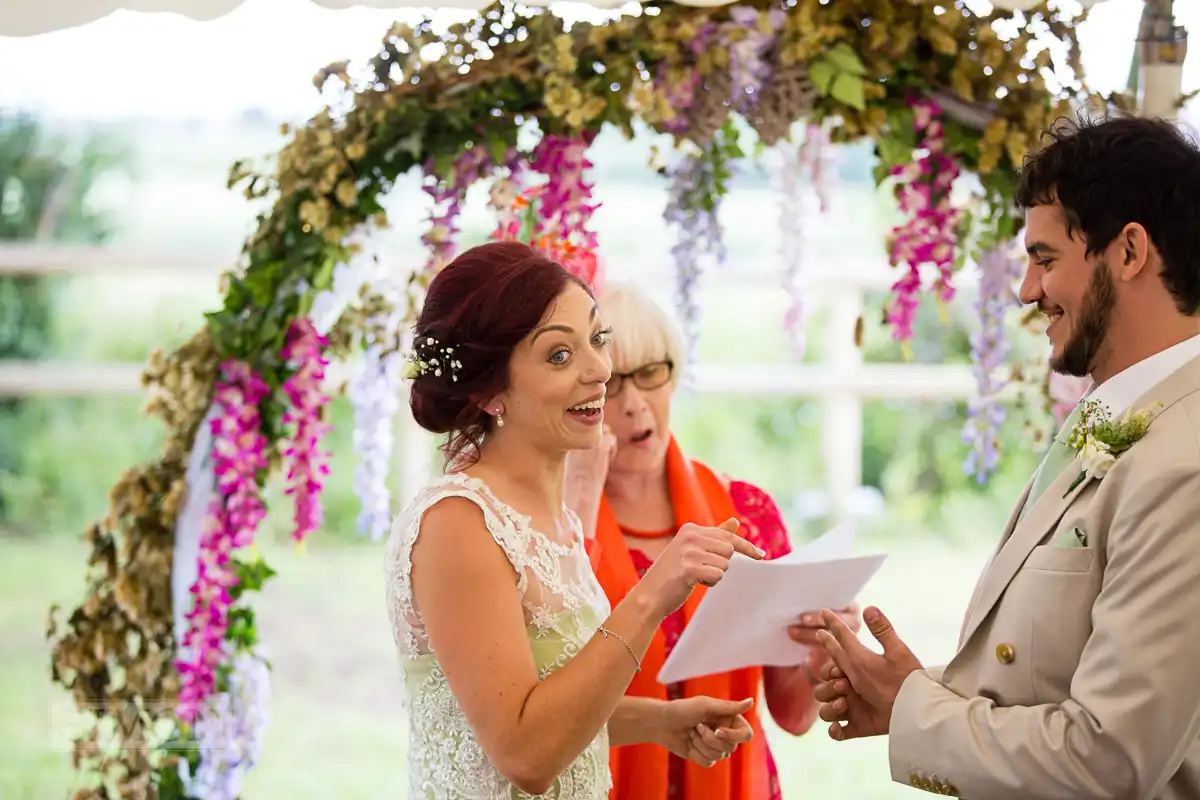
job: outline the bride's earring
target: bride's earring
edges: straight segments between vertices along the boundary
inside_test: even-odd
[[[495,420],[498,427],[504,427],[504,421],[503,416],[500,409],[496,409],[495,416]]]

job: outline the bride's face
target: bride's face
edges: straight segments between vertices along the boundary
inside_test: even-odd
[[[596,447],[601,442],[606,383],[611,376],[611,360],[608,349],[608,330],[603,327],[595,301],[584,289],[572,282],[551,304],[543,320],[514,351],[509,364],[509,388],[494,400],[503,411],[504,427],[496,431],[497,435],[521,436],[545,449],[563,451]]]

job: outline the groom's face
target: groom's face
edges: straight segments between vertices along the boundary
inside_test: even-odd
[[[1052,345],[1051,366],[1054,372],[1082,378],[1090,373],[1104,348],[1116,301],[1116,288],[1105,257],[1087,258],[1085,244],[1080,233],[1069,235],[1062,206],[1056,204],[1031,207],[1027,213],[1025,238],[1029,264],[1019,293],[1023,302],[1037,305],[1050,322],[1046,333]]]

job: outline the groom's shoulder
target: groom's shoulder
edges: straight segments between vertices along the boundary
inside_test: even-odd
[[[1127,459],[1143,468],[1148,467],[1150,463],[1171,464],[1189,464],[1200,465],[1200,391],[1185,396],[1161,411],[1150,424],[1143,441],[1139,442],[1126,453]]]
[[[1118,457],[1110,472],[1100,483],[1098,493],[1122,498],[1121,505],[1128,499],[1156,496],[1179,500],[1174,490],[1196,485],[1200,480],[1200,391],[1183,398],[1167,407],[1152,421],[1143,438]]]

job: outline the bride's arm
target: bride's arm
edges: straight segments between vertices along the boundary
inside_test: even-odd
[[[624,639],[595,635],[567,665],[540,682],[527,637],[515,571],[485,526],[480,508],[467,499],[449,498],[434,505],[425,515],[412,554],[413,595],[440,665],[453,692],[488,758],[509,781],[525,792],[537,795],[549,790],[558,776],[582,753],[614,713],[662,617],[655,604],[636,587],[602,625]]]
[[[664,701],[646,697],[626,696],[620,700],[607,725],[610,747],[616,747],[647,743],[657,743],[658,738],[657,733],[661,725]]]

